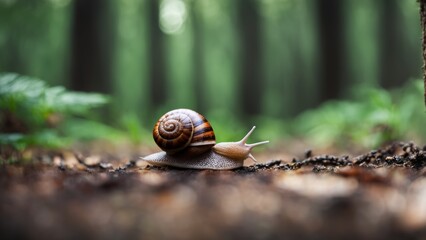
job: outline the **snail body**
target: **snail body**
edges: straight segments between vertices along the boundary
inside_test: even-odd
[[[244,138],[237,142],[228,142],[216,143],[213,129],[204,116],[194,111],[187,109],[177,109],[167,113],[160,118],[155,125],[153,131],[153,138],[157,144],[163,151],[143,157],[142,160],[154,165],[161,166],[170,166],[183,168],[225,170],[242,167],[245,159],[250,158],[254,161],[256,161],[250,151],[256,146],[268,143],[270,141],[266,141],[250,144],[245,143],[255,128],[254,126]]]

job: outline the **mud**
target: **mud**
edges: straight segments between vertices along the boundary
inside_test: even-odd
[[[39,152],[27,163],[3,163],[0,169],[0,239],[215,239],[271,239],[275,238],[298,239],[326,238],[365,239],[426,239],[426,148],[410,143],[396,143],[391,145],[356,156],[315,155],[312,151],[307,151],[304,158],[285,161],[279,159],[253,165],[230,171],[194,170],[148,166],[138,160],[136,155],[126,160],[110,155],[93,155],[71,152]]]

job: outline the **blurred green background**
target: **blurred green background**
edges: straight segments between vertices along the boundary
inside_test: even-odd
[[[394,139],[424,139],[425,114],[422,97],[421,74],[421,35],[417,2],[412,0],[149,0],[0,0],[0,72],[12,72],[44,80],[51,86],[63,86],[75,91],[104,93],[111,96],[111,100],[98,119],[127,133],[135,143],[151,138],[150,131],[156,120],[166,111],[176,108],[190,108],[204,114],[212,123],[219,140],[238,139],[253,125],[258,125],[254,139],[268,139],[275,140],[303,136],[319,144],[351,141],[367,146],[373,146]]]

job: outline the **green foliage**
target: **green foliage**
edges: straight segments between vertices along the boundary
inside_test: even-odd
[[[28,146],[33,145],[51,147],[58,147],[65,146],[76,139],[85,139],[96,138],[102,136],[118,134],[112,129],[97,122],[86,120],[93,114],[91,110],[96,107],[100,107],[108,102],[108,98],[104,95],[95,93],[87,93],[67,91],[64,87],[50,87],[44,82],[38,79],[33,78],[12,73],[2,73],[0,76],[0,126],[2,134],[0,136],[0,144],[9,144],[18,149],[22,149]]]
[[[297,134],[301,134],[312,140],[317,144],[323,145],[333,145],[343,147],[351,143],[359,144],[365,147],[376,147],[391,141],[409,139],[420,139],[426,137],[426,130],[424,126],[426,119],[422,98],[423,90],[422,81],[416,81],[408,84],[402,88],[391,91],[387,91],[383,89],[360,88],[355,91],[356,98],[355,101],[334,101],[328,102],[319,108],[311,111],[306,112],[296,119],[294,124]]]
[[[224,110],[214,110],[203,114],[208,120],[212,126],[215,133],[216,139],[217,142],[236,141],[242,138],[248,130],[250,130],[251,126],[245,125],[239,120],[235,114],[229,114]],[[256,131],[253,133],[257,133]],[[249,140],[253,140],[252,138]]]
[[[242,34],[245,30],[241,26],[241,11],[247,4],[242,1],[210,0],[161,1],[158,11],[160,23],[151,20],[152,15],[148,6],[150,1],[130,0],[107,0],[91,3],[105,10],[102,14],[95,14],[93,20],[108,28],[99,28],[94,39],[113,40],[112,46],[92,53],[103,59],[102,63],[94,63],[93,69],[110,72],[109,76],[116,104],[111,104],[111,111],[120,117],[134,112],[142,122],[151,122],[153,113],[161,109],[171,109],[183,106],[197,109],[208,116],[210,111],[226,110],[228,114],[243,119],[244,114],[239,106],[244,100],[240,91],[246,82],[241,79],[241,53],[245,51]],[[262,83],[258,96],[253,96],[262,107],[261,115],[282,119],[309,106],[315,105],[319,95],[319,76],[323,70],[320,66],[325,59],[321,52],[319,42],[322,32],[318,31],[319,5],[316,1],[304,0],[257,0],[252,14],[260,14],[258,25],[260,29],[259,44],[262,55],[254,60],[260,68],[259,79]],[[344,71],[340,68],[334,69],[345,75],[346,85],[363,84],[373,86],[382,80],[378,77],[383,71],[395,73],[396,80],[404,80],[405,76],[420,76],[421,54],[421,45],[418,40],[421,34],[418,24],[418,3],[414,1],[382,1],[350,0],[341,2],[343,36],[342,45]],[[69,65],[81,55],[70,44],[80,31],[73,31],[72,26],[76,27],[73,15],[89,9],[75,8],[79,1],[61,0],[36,0],[32,1],[0,0],[0,71],[16,71],[38,76],[52,85],[61,85],[69,76]],[[151,54],[157,54],[146,32],[159,24],[164,32],[157,45],[163,47],[163,63],[154,63]],[[153,63],[164,73],[166,81],[161,92],[164,102],[152,101],[151,83],[159,80],[152,77]],[[383,34],[377,34],[384,23],[393,24],[386,19],[385,9],[389,9],[395,26],[385,31],[398,37],[391,41]],[[393,52],[390,62],[400,62],[400,67],[390,67],[384,52],[387,45]],[[164,27],[165,20],[170,27],[177,27],[179,31],[167,31]],[[134,135],[132,140],[137,142],[140,135]],[[195,92],[201,92],[200,99],[196,98]],[[124,125],[129,123],[125,118]],[[101,66],[109,66],[107,70]]]
[[[145,139],[152,139],[152,133],[148,130],[142,128],[139,118],[134,114],[125,114],[120,120],[120,125],[122,129],[123,129],[130,141],[134,144],[139,144]]]

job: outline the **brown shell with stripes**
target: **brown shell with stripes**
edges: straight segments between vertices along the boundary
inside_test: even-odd
[[[177,155],[184,154],[187,156],[195,156],[206,152],[212,148],[216,144],[214,132],[210,124],[204,116],[190,109],[177,109],[166,113],[158,120],[153,129],[153,136],[154,140],[159,147],[169,155]]]

